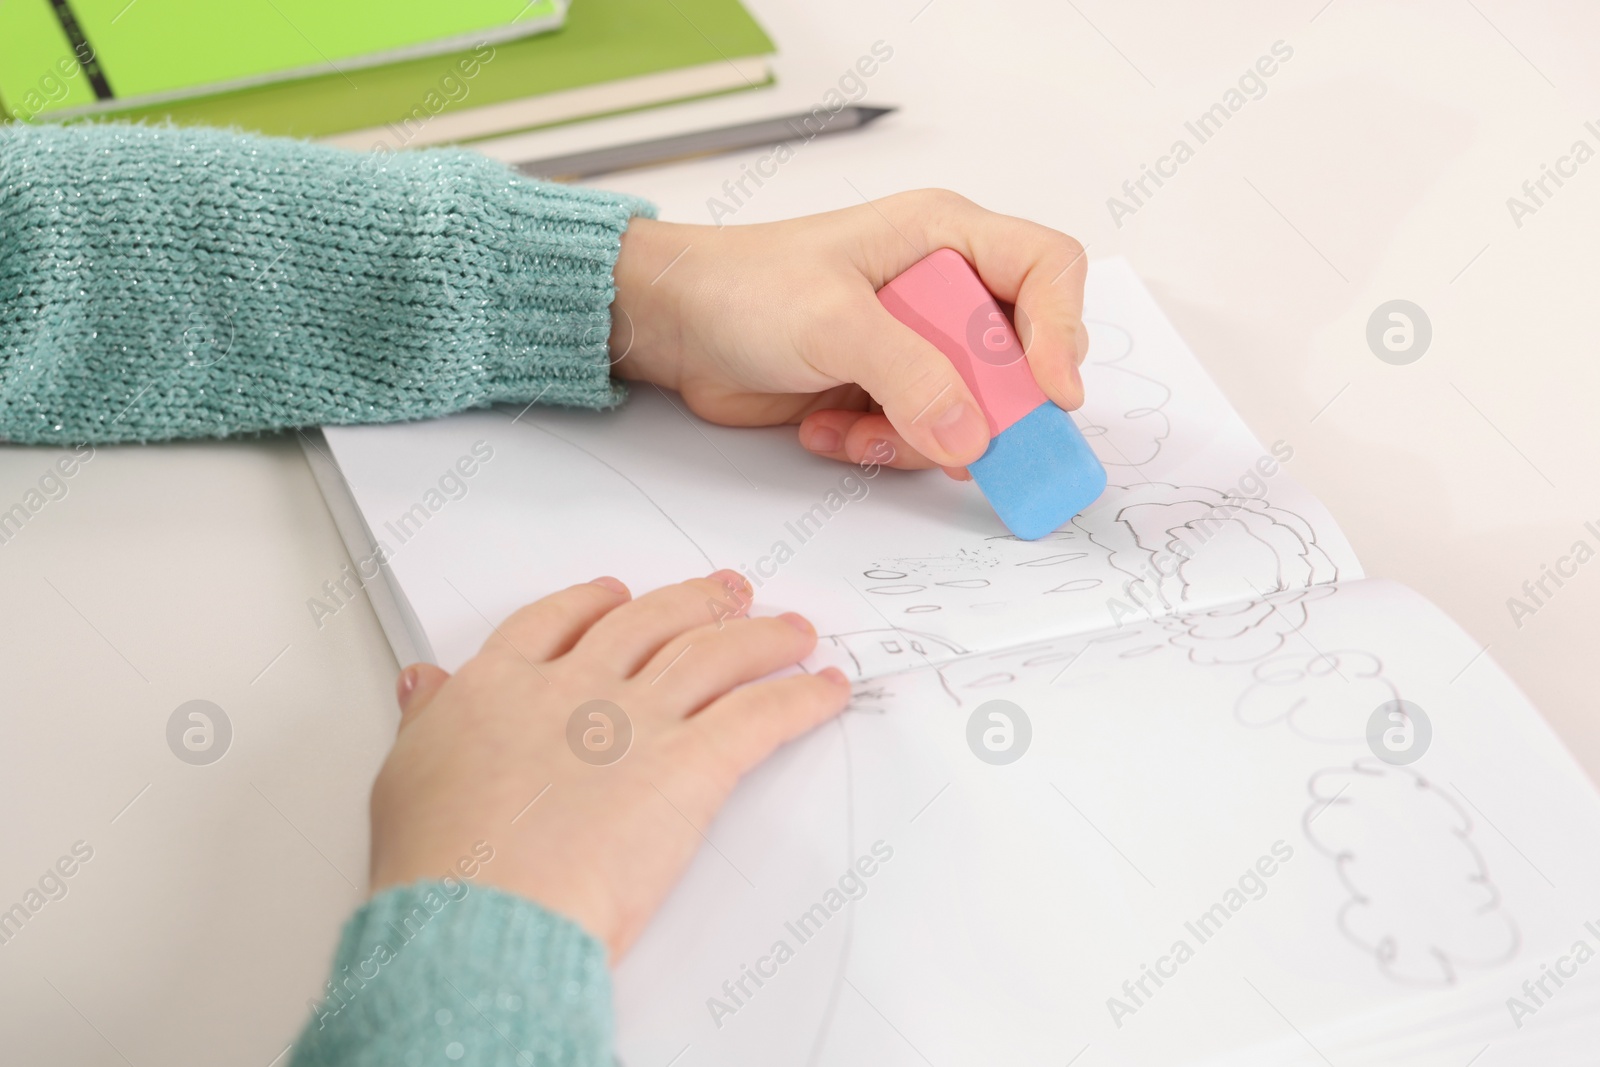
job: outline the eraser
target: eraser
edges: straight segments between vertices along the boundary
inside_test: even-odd
[[[1017,536],[1031,541],[1050,534],[1096,500],[1108,484],[1106,472],[1069,415],[1047,398],[1034,378],[1012,324],[962,255],[947,247],[933,252],[879,289],[878,299],[892,315],[938,348],[956,368],[990,423],[991,442],[983,456],[968,467],[971,475],[1006,527]]]

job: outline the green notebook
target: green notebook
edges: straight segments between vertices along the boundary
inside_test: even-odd
[[[9,116],[19,118],[109,114],[234,89],[326,75],[342,81],[364,68],[511,40],[559,27],[565,15],[566,0],[458,0],[454,4],[428,0],[31,0],[5,0],[0,3],[0,95]]]
[[[470,48],[458,53],[413,59],[339,73],[334,72],[198,98],[120,110],[117,117],[239,127],[264,133],[326,138],[356,148],[416,146],[474,139],[770,83],[771,40],[737,0],[575,0],[559,32]],[[29,2],[44,6],[47,0],[0,0],[0,10]],[[166,4],[170,0],[134,0],[138,3]]]

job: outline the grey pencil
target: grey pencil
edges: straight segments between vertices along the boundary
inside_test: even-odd
[[[758,146],[810,140],[816,136],[859,128],[896,109],[892,107],[851,106],[834,113],[819,107],[815,111],[720,128],[699,131],[594,150],[522,162],[515,165],[519,171],[530,176],[558,180],[572,180],[610,172],[677,161]]]

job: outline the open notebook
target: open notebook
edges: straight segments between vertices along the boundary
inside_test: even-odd
[[[852,469],[804,455],[789,429],[727,430],[693,419],[676,397],[645,387],[618,413],[498,408],[415,425],[331,429],[308,451],[351,549],[353,578],[307,607],[317,617],[339,610],[362,577],[400,658],[460,665],[509,611],[547,592],[609,572],[638,591],[732,565],[756,581],[758,611],[803,611],[824,635],[808,669],[837,664],[856,680],[851,711],[778,755],[739,787],[678,890],[616,973],[619,1053],[627,1065],[1070,1063],[1150,1064],[1577,1063],[1600,1042],[1600,868],[1600,811],[1600,797],[1525,698],[1465,634],[1415,592],[1368,578],[1328,512],[1291,478],[1293,443],[1255,440],[1123,262],[1090,270],[1088,403],[1076,417],[1112,476],[1103,499],[1056,534],[1035,543],[1009,537],[973,487],[939,475]]]

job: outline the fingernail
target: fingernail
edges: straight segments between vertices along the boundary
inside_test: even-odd
[[[838,431],[826,426],[816,426],[809,429],[802,443],[805,448],[816,453],[830,454],[838,452],[843,447],[843,437]]]
[[[409,666],[402,671],[397,680],[396,695],[399,704],[403,709],[410,695],[415,689],[419,679],[419,673],[415,666]]]
[[[619,580],[613,577],[607,576],[603,576],[592,580],[589,584],[600,586],[613,592],[621,595],[625,595],[629,592],[627,586]]]
[[[1075,332],[1076,363],[1081,365],[1085,360],[1090,348],[1090,338],[1085,324],[1080,321]]]
[[[964,401],[958,401],[943,411],[932,424],[933,435],[941,447],[954,459],[977,459],[986,448],[989,440],[987,423],[981,413]]]
[[[741,574],[731,569],[722,569],[712,573],[709,577],[722,583],[732,595],[741,600],[746,600],[752,595],[753,589],[747,579]]]
[[[850,683],[848,678],[842,671],[835,667],[829,667],[819,672],[819,676],[826,678],[838,685],[849,686]]]
[[[795,613],[783,613],[778,617],[806,636],[814,636],[816,632],[814,626],[804,617]]]

